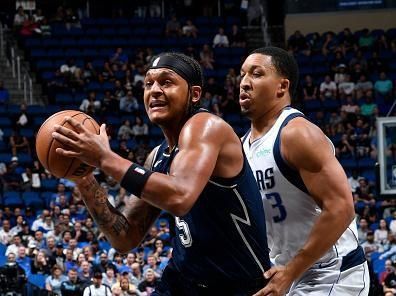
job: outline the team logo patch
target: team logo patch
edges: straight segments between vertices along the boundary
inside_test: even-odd
[[[157,66],[160,60],[160,57],[156,58],[153,62],[152,66],[155,67]]]
[[[134,168],[134,170],[135,172],[140,174],[143,175],[145,174],[145,170],[142,169],[138,167]]]

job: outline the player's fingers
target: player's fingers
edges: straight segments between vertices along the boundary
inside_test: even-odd
[[[59,154],[63,156],[70,157],[77,157],[81,155],[81,153],[79,152],[69,151],[62,148],[58,148],[54,151]]]
[[[65,122],[66,122],[73,126],[79,134],[80,133],[87,132],[87,130],[82,123],[78,121],[72,117],[68,116],[65,117]]]
[[[53,132],[52,135],[53,138],[58,141],[64,145],[68,146],[69,147],[76,147],[76,141],[62,134],[57,132]]]
[[[102,124],[100,127],[100,135],[105,135],[107,138],[106,125],[107,124]]]
[[[77,141],[79,138],[79,134],[74,131],[70,129],[60,125],[55,124],[54,127],[55,132],[63,135],[75,141]]]
[[[271,291],[272,292],[269,286],[266,286],[266,287],[262,289],[252,296],[270,296],[272,295]]]
[[[278,270],[277,267],[271,267],[270,269],[264,272],[264,277],[265,279],[269,279],[274,275],[276,274]]]

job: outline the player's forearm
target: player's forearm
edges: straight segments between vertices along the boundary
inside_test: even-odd
[[[125,216],[111,205],[108,200],[106,191],[100,186],[92,175],[91,175],[82,180],[78,180],[78,187],[82,194],[83,198],[88,210],[99,227],[114,248],[121,252],[126,252],[137,246],[143,238],[146,232],[138,225],[130,223]]]
[[[155,207],[159,208],[177,216],[182,216],[189,211],[198,196],[197,194],[195,199],[195,195],[190,193],[186,188],[186,184],[175,179],[174,177],[158,173],[154,173],[148,179],[139,197],[143,200]],[[124,159],[112,152],[112,153],[105,157],[101,164],[101,169],[107,174],[111,176],[116,180],[121,183],[125,176],[125,174],[131,174],[127,171],[133,163],[128,160]],[[132,183],[130,188],[124,188],[133,193],[134,188]]]
[[[354,217],[354,212],[352,206],[352,213],[349,206],[346,204],[343,206],[338,206],[330,210],[324,209],[315,224],[305,244],[297,253],[294,257],[287,265],[287,266],[295,276],[294,278],[297,279],[326,253],[337,241],[352,221]]]

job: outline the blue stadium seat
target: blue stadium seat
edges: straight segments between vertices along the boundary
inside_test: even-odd
[[[58,183],[58,180],[54,179],[45,179],[41,180],[41,186],[42,190],[47,191],[55,191],[57,187]]]
[[[22,195],[22,199],[24,200],[25,206],[34,208],[35,209],[43,208],[43,207],[45,203],[44,199],[41,198],[38,192],[23,192]]]
[[[20,193],[15,191],[7,191],[9,192],[4,192],[3,197],[3,202],[4,206],[12,207],[21,207],[25,204],[24,203],[20,196]]]
[[[4,117],[0,117],[0,127],[2,128],[7,127],[11,127],[12,123],[10,119],[11,118]]]

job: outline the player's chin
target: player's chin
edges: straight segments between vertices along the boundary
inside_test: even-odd
[[[251,114],[251,112],[249,108],[246,108],[241,106],[241,113],[242,115],[247,117],[250,118]]]
[[[159,112],[151,112],[147,114],[151,122],[158,125],[161,125],[169,121],[169,116],[166,114]]]

